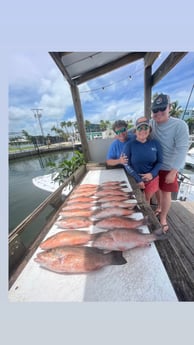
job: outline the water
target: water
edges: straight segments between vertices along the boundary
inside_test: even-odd
[[[27,158],[22,158],[15,160],[9,161],[9,233],[41,203],[50,195],[50,192],[45,191],[40,189],[33,185],[32,178],[43,175],[51,173],[51,169],[47,165],[48,162],[51,161],[58,163],[64,159],[70,159],[73,155],[73,151],[62,151],[46,154],[41,154],[41,157],[36,157],[32,156]]]
[[[25,218],[41,203],[50,195],[50,192],[40,189],[33,185],[32,178],[43,175],[51,173],[51,169],[46,165],[50,161],[59,162],[64,159],[70,159],[73,155],[73,151],[61,151],[47,154],[41,154],[41,158],[31,156],[27,158],[22,158],[15,160],[9,162],[9,232],[11,231]],[[188,174],[192,174],[194,177],[194,169],[188,168],[183,170],[183,173]]]

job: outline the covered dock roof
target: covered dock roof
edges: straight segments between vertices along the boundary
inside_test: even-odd
[[[152,87],[162,79],[188,52],[171,52],[152,75],[152,66],[161,53],[159,52],[49,52],[49,53],[67,81],[69,83],[71,91],[78,125],[83,151],[86,161],[90,161],[91,160],[84,124],[84,118],[81,105],[79,90],[78,86],[83,83],[119,68],[123,66],[134,62],[140,59],[144,59],[144,114],[151,114],[151,103]]]

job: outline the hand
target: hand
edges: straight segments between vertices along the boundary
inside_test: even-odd
[[[120,159],[120,164],[124,164],[122,165],[128,164],[128,157],[123,153],[122,152],[120,157],[119,161]]]
[[[151,173],[148,173],[144,174],[140,174],[141,178],[142,176],[143,181],[147,182],[152,180],[153,179],[153,175]]]
[[[173,183],[177,174],[177,171],[175,170],[171,170],[166,176],[165,181],[167,184],[172,183]]]
[[[143,181],[142,181],[138,183],[139,188],[141,189],[145,189],[145,185]]]

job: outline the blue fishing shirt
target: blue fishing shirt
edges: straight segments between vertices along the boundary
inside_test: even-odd
[[[123,151],[126,144],[135,138],[135,134],[129,131],[128,136],[128,137],[127,141],[123,142],[119,141],[121,140],[116,139],[112,142],[109,148],[106,159],[108,160],[111,159],[119,159]]]
[[[145,143],[141,143],[135,139],[125,144],[124,152],[128,157],[128,164],[124,166],[126,171],[129,175],[133,176],[137,183],[144,181],[139,174],[152,173],[153,178],[157,176],[160,169],[162,165],[162,148],[160,144],[157,140],[153,139],[148,139]]]

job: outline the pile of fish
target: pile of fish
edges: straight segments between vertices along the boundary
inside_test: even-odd
[[[39,252],[34,260],[42,266],[52,271],[62,273],[84,273],[96,270],[108,265],[122,265],[128,263],[123,256],[123,252],[136,247],[142,247],[149,246],[153,241],[166,239],[166,235],[159,229],[150,234],[142,233],[141,226],[149,223],[147,217],[138,220],[130,217],[139,210],[134,194],[126,190],[127,186],[125,181],[111,181],[105,182],[100,185],[94,184],[83,184],[79,186],[73,191],[68,199],[64,204],[59,214],[60,218],[56,223],[60,230],[59,232],[43,241],[40,245],[41,252]],[[97,232],[91,233],[90,227]]]

